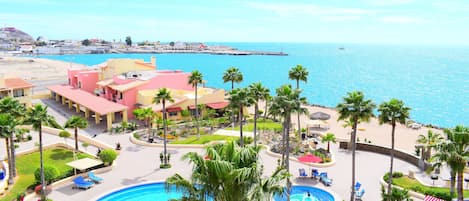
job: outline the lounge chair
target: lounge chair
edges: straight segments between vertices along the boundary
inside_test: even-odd
[[[319,181],[323,183],[324,185],[329,186],[332,184],[332,179],[328,178],[328,176],[326,172],[323,172],[319,174]]]
[[[361,184],[360,182],[356,182],[355,187],[354,185],[355,189],[355,192],[358,192],[360,190]]]
[[[91,188],[94,184],[93,182],[87,181],[85,180],[83,176],[79,176],[73,180],[74,183],[76,188],[80,188],[85,189]]]
[[[317,179],[319,175],[319,173],[317,169],[312,169],[311,173],[311,177],[314,179]]]
[[[361,201],[364,194],[365,194],[365,190],[363,188],[361,191],[356,193],[355,198],[356,201]]]
[[[304,168],[300,168],[299,171],[299,177],[304,178],[305,178],[309,175],[307,175]]]
[[[99,177],[96,176],[93,172],[89,172],[88,174],[88,178],[92,181],[96,183],[99,183],[103,181],[103,179]]]

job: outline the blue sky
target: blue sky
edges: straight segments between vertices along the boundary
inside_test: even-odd
[[[98,38],[122,40],[129,34],[136,41],[148,40],[173,41],[197,41],[206,42],[210,41],[225,42],[229,41],[264,42],[330,42],[345,43],[440,44],[460,44],[469,45],[469,1],[465,0],[329,0],[303,1],[240,1],[198,0],[149,1],[135,0],[126,2],[114,0],[74,0],[0,0],[0,26],[13,26],[29,33],[34,37],[41,36],[51,39],[73,39]]]

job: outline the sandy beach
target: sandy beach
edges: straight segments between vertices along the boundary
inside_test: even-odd
[[[85,65],[54,60],[40,58],[20,57],[0,57],[0,73],[7,77],[8,76],[14,76],[22,78],[29,81],[40,80],[62,79],[66,79],[67,73],[67,69],[71,67],[85,67]]]
[[[33,94],[44,93],[48,91],[46,87],[50,85],[63,84],[67,82],[67,69],[71,67],[74,68],[81,68],[86,67],[85,65],[74,63],[60,61],[40,58],[24,57],[0,57],[0,74],[4,77],[18,77],[22,78],[26,80],[34,85]]]
[[[373,144],[390,147],[391,145],[391,126],[387,124],[380,125],[377,118],[372,118],[368,123],[361,123],[358,125],[357,138],[360,142],[364,142],[365,139]],[[408,128],[404,125],[397,125],[395,132],[395,148],[403,150],[409,153],[414,153],[416,141],[420,134],[426,135],[429,129],[431,129],[435,132],[442,134],[444,133],[440,130],[423,127],[419,129]],[[337,138],[346,139],[350,139],[351,127],[344,128],[343,125],[346,123],[342,121],[337,121],[338,117],[338,114],[336,110],[331,108],[326,108],[315,106],[305,106],[308,110],[310,115],[315,112],[323,112],[330,115],[332,117],[326,121],[329,127],[330,128],[321,132],[326,133],[331,133],[335,134]],[[307,127],[306,122],[310,121],[309,116],[303,114],[300,119],[302,129]],[[297,114],[292,114],[292,121],[295,131],[297,128]],[[252,106],[250,110],[251,115],[255,112]],[[259,108],[264,109],[264,103],[261,103]]]

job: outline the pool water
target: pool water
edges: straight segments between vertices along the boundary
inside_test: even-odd
[[[165,184],[161,182],[159,183],[154,183],[139,185],[119,190],[106,195],[98,199],[97,201],[166,201],[172,199],[177,199],[182,197],[182,193],[176,191],[175,187],[171,187],[170,191],[168,193],[165,189]],[[314,187],[302,186],[293,186],[292,189],[291,201],[334,201],[333,196],[329,193],[320,189]],[[274,201],[283,201],[287,199],[283,197],[276,197]],[[311,195],[311,197],[307,196],[308,191]]]

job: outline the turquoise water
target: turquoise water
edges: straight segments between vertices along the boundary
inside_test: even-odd
[[[166,192],[164,183],[151,183],[149,184],[139,185],[113,192],[98,199],[97,201],[166,201],[172,199],[177,199],[182,197],[182,194],[176,191],[174,187],[171,188],[170,192]],[[334,201],[333,196],[327,192],[314,187],[298,186],[292,186],[292,192],[291,201]],[[275,198],[275,201],[284,201],[284,198]],[[311,197],[306,196],[307,192],[310,192]]]
[[[258,43],[223,43],[242,49],[280,51],[286,52],[290,56],[239,56],[188,54],[156,54],[158,67],[162,69],[179,69],[187,71],[198,69],[203,73],[208,86],[229,89],[231,84],[224,84],[221,78],[224,70],[231,66],[238,66],[244,74],[244,81],[239,86],[246,86],[253,82],[260,81],[273,91],[282,84],[288,83],[295,84],[288,79],[288,70],[297,64],[301,64],[309,69],[310,75],[307,83],[300,86],[304,89],[303,95],[308,98],[310,103],[334,107],[348,91],[361,90],[378,104],[393,97],[402,100],[412,108],[411,117],[419,122],[432,124],[445,127],[452,127],[458,124],[469,125],[469,47],[427,47],[364,45],[310,44]],[[90,65],[100,64],[110,58],[143,58],[149,60],[150,54],[105,54],[101,55],[57,55],[41,57],[74,62]],[[338,48],[345,47],[344,51]]]

